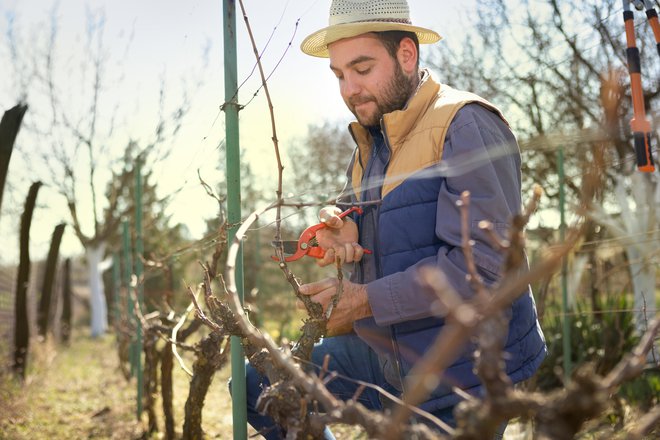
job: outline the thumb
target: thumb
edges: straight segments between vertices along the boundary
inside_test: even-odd
[[[342,219],[337,216],[333,216],[328,219],[325,223],[328,227],[334,229],[338,229],[342,227],[344,223]]]
[[[338,207],[334,206],[328,206],[321,209],[319,213],[319,219],[329,227],[332,228],[341,228],[343,224],[343,220],[338,216],[342,211]]]

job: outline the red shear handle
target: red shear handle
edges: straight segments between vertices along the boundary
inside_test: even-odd
[[[319,259],[324,257],[326,251],[316,243],[316,235],[319,230],[327,227],[325,221],[317,224],[310,226],[303,231],[298,240],[297,245],[297,249],[294,254],[284,258],[286,262],[296,261],[304,256],[308,256]],[[361,207],[352,207],[347,210],[340,213],[338,217],[342,218],[353,212],[356,212],[361,215],[363,211]],[[363,249],[365,254],[373,254],[369,249]],[[273,256],[272,258],[277,261],[277,257]]]
[[[362,208],[357,206],[354,206],[346,210],[339,214],[338,213],[338,217],[342,218],[353,212],[357,212],[358,215],[361,215],[363,212]]]

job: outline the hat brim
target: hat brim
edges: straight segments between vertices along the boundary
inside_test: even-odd
[[[303,40],[300,47],[302,51],[308,55],[325,58],[329,58],[328,45],[338,40],[372,32],[395,31],[401,31],[412,32],[416,34],[420,44],[431,44],[443,39],[440,35],[432,30],[403,23],[385,22],[361,22],[357,23],[351,23],[332,25],[322,29],[310,35]]]

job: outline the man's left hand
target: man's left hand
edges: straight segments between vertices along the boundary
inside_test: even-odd
[[[343,292],[338,302],[332,311],[327,324],[328,335],[333,336],[348,333],[352,331],[353,322],[359,319],[366,317],[371,316],[372,312],[368,300],[366,285],[358,284],[343,280]],[[311,296],[312,300],[321,304],[325,313],[332,302],[332,298],[337,294],[338,278],[327,278],[317,282],[306,284],[300,286],[300,293],[306,295]],[[297,306],[300,308],[304,307],[300,301]]]

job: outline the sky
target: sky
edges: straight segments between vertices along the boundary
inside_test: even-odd
[[[224,101],[222,0],[175,1],[171,0],[68,0],[59,2],[48,0],[0,0],[0,63],[3,80],[0,90],[1,111],[5,111],[15,105],[25,88],[30,107],[23,123],[35,127],[46,112],[50,103],[38,100],[42,90],[20,86],[25,79],[16,73],[8,43],[8,34],[13,33],[18,51],[24,60],[46,47],[53,16],[57,31],[53,62],[54,77],[67,106],[78,110],[78,117],[83,118],[89,102],[85,86],[90,80],[89,66],[85,67],[85,43],[90,22],[103,29],[102,49],[105,75],[99,102],[99,133],[103,133],[104,160],[99,171],[99,181],[106,179],[111,162],[131,139],[145,143],[152,139],[160,101],[166,114],[172,113],[187,94],[189,108],[181,129],[171,141],[171,153],[152,165],[159,190],[164,194],[172,194],[169,211],[174,221],[186,224],[193,238],[199,238],[204,231],[206,219],[215,215],[216,205],[199,184],[198,173],[213,187],[220,180],[225,165],[219,158],[224,132],[224,113],[219,109]],[[348,121],[351,116],[341,100],[336,82],[326,60],[305,55],[299,49],[300,42],[309,34],[327,25],[330,0],[244,0],[247,16],[262,57],[275,114],[275,120],[286,173],[290,163],[286,149],[291,142],[304,136],[309,125],[325,121]],[[270,116],[258,72],[255,68],[255,59],[244,21],[239,13],[237,20],[238,60],[239,94],[239,103],[246,106],[240,113],[240,143],[244,161],[248,161],[260,186],[275,194],[276,171]],[[0,263],[16,259],[19,217],[29,184],[48,170],[37,165],[36,157],[51,154],[50,146],[33,138],[26,129],[19,134],[9,173],[10,195],[6,189],[0,221]],[[413,24],[435,29],[447,40],[458,36],[473,3],[431,0],[409,0]],[[35,257],[46,254],[53,227],[61,221],[68,221],[64,200],[54,188],[46,187],[41,191],[32,229],[33,241],[31,248]],[[64,254],[80,252],[81,248],[69,229],[61,246]],[[160,83],[165,83],[166,96],[159,96]],[[83,197],[82,208],[88,208],[90,200]]]

